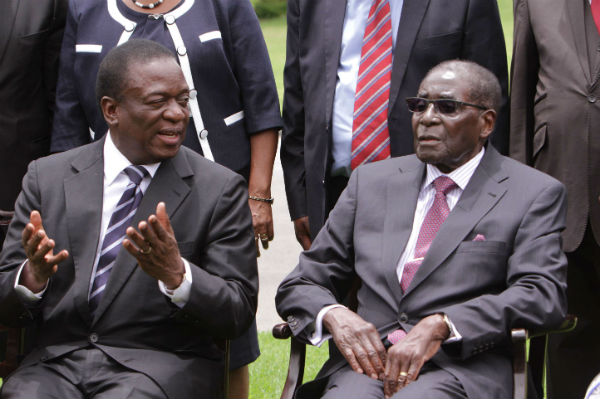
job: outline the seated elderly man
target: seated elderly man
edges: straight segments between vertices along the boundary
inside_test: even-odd
[[[224,354],[214,340],[242,334],[254,318],[257,298],[256,252],[245,184],[240,176],[181,146],[190,116],[188,106],[190,92],[174,54],[157,43],[134,39],[110,51],[100,65],[97,82],[97,98],[111,132],[98,142],[32,162],[28,169],[0,259],[0,323],[13,325],[34,324],[37,335],[33,350],[2,386],[2,398],[188,398],[203,395],[213,397],[221,393]]]
[[[415,155],[391,159],[360,167],[353,172],[348,186],[310,250],[301,254],[299,265],[282,281],[276,298],[279,314],[287,319],[294,334],[316,345],[332,336],[336,349],[316,380],[302,387],[296,396],[336,398],[508,398],[512,393],[510,334],[511,327],[540,328],[556,326],[565,317],[566,260],[561,248],[560,234],[565,225],[565,189],[557,180],[501,155],[487,142],[495,124],[501,89],[495,76],[479,65],[463,61],[447,61],[433,68],[421,83],[417,97],[406,99],[412,116]],[[339,305],[356,279],[360,280],[356,313]]]

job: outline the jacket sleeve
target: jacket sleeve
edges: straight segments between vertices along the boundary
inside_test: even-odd
[[[212,212],[203,254],[196,264],[190,263],[192,274],[192,286],[189,299],[186,304],[175,317],[186,322],[190,322],[215,337],[232,338],[241,335],[248,327],[254,318],[257,305],[258,279],[254,235],[247,200],[247,192],[244,180],[235,174],[224,186],[221,195]]]
[[[60,61],[56,94],[56,110],[53,122],[50,152],[60,152],[86,144],[90,142],[89,124],[86,119],[75,85],[75,75],[74,70],[76,38],[77,34],[77,18],[76,1],[69,1],[65,30],[60,55]]]
[[[356,193],[358,189],[358,176],[360,172],[360,168],[352,173],[346,190],[341,194],[340,198],[310,249],[301,253],[298,265],[283,281],[280,285],[275,298],[277,310],[281,317],[287,320],[294,334],[305,340],[311,332],[307,327],[314,322],[320,310],[326,306],[342,302],[351,288],[356,275],[354,265],[354,227],[356,211]]]
[[[305,118],[304,101],[300,67],[300,13],[298,0],[288,0],[287,19],[287,37],[286,60],[284,71],[283,130],[280,154],[283,169],[288,205],[292,220],[307,216],[306,183],[305,179],[306,175],[304,155]]]
[[[41,198],[37,182],[37,162],[33,161],[29,166],[28,171],[23,180],[23,188],[15,204],[15,213],[8,230],[0,256],[0,323],[9,326],[23,326],[28,324],[35,318],[31,310],[21,301],[14,288],[19,268],[27,258],[21,242],[21,234],[29,220],[29,216],[32,210],[41,210]]]
[[[510,108],[511,112],[510,131],[510,156],[524,163],[531,165],[532,161],[534,122],[533,104],[538,78],[539,64],[538,51],[530,24],[527,0],[514,0],[514,43],[511,70],[511,101]]]
[[[232,46],[233,67],[240,88],[244,110],[244,118],[247,132],[251,134],[270,129],[280,129],[282,125],[278,95],[268,52],[258,20],[250,2],[246,0],[241,1],[235,0],[230,7],[229,29],[231,34]]]
[[[509,121],[508,75],[507,66],[507,58],[503,32],[497,2],[486,0],[470,0],[467,12],[467,19],[465,29],[465,37],[463,42],[462,59],[474,61],[492,71],[497,77],[500,83],[502,91],[502,101],[495,128],[491,141],[495,148],[503,155],[507,155],[509,148],[509,133],[508,129]]]

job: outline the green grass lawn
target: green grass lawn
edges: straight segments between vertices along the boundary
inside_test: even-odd
[[[271,398],[278,398],[281,392],[287,371],[287,366],[289,359],[289,342],[274,339],[270,332],[259,332],[261,355],[257,361],[250,366],[250,398],[256,399]],[[280,100],[283,94],[283,71],[285,59],[286,24],[285,15],[281,17],[260,21],[270,55]],[[498,0],[505,38],[509,63],[512,55],[513,20],[512,0]],[[305,375],[305,381],[311,380],[325,361],[328,355],[327,346],[325,345],[321,348],[308,347]]]

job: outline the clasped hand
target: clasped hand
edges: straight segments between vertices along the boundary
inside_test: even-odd
[[[123,241],[123,245],[128,252],[137,259],[139,266],[148,274],[154,278],[163,282],[168,289],[176,289],[182,283],[185,269],[176,240],[164,202],[157,204],[156,213],[148,217],[147,221],[141,221],[138,226],[139,231],[132,227],[127,228],[126,233],[127,237]]]
[[[415,325],[405,337],[386,351],[373,324],[367,322],[355,313],[342,307],[329,310],[323,318],[323,324],[332,335],[335,343],[354,371],[365,374],[371,378],[383,381],[385,398],[388,398],[403,387],[416,380],[424,363],[433,357],[450,333],[442,315],[436,314],[428,316]]]

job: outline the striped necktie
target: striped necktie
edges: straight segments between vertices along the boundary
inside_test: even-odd
[[[356,89],[354,107],[351,150],[351,168],[354,169],[361,164],[384,159],[390,157],[390,150],[388,124],[387,118],[392,64],[392,31],[390,5],[387,0],[374,0],[370,10],[364,35]]]
[[[136,165],[126,167],[123,171],[129,178],[130,182],[123,193],[110,219],[102,244],[101,251],[96,270],[89,299],[90,310],[93,314],[97,308],[102,298],[111,271],[125,235],[125,231],[130,224],[143,196],[140,186],[142,179],[150,174],[144,167]]]
[[[441,226],[448,216],[450,212],[446,197],[447,193],[458,185],[450,178],[446,176],[440,176],[433,181],[433,185],[435,189],[435,195],[433,203],[426,215],[421,227],[417,241],[413,260],[405,263],[400,283],[402,291],[406,292],[434,239]],[[394,344],[406,336],[406,332],[402,329],[398,329],[389,334],[387,338],[390,343]]]

